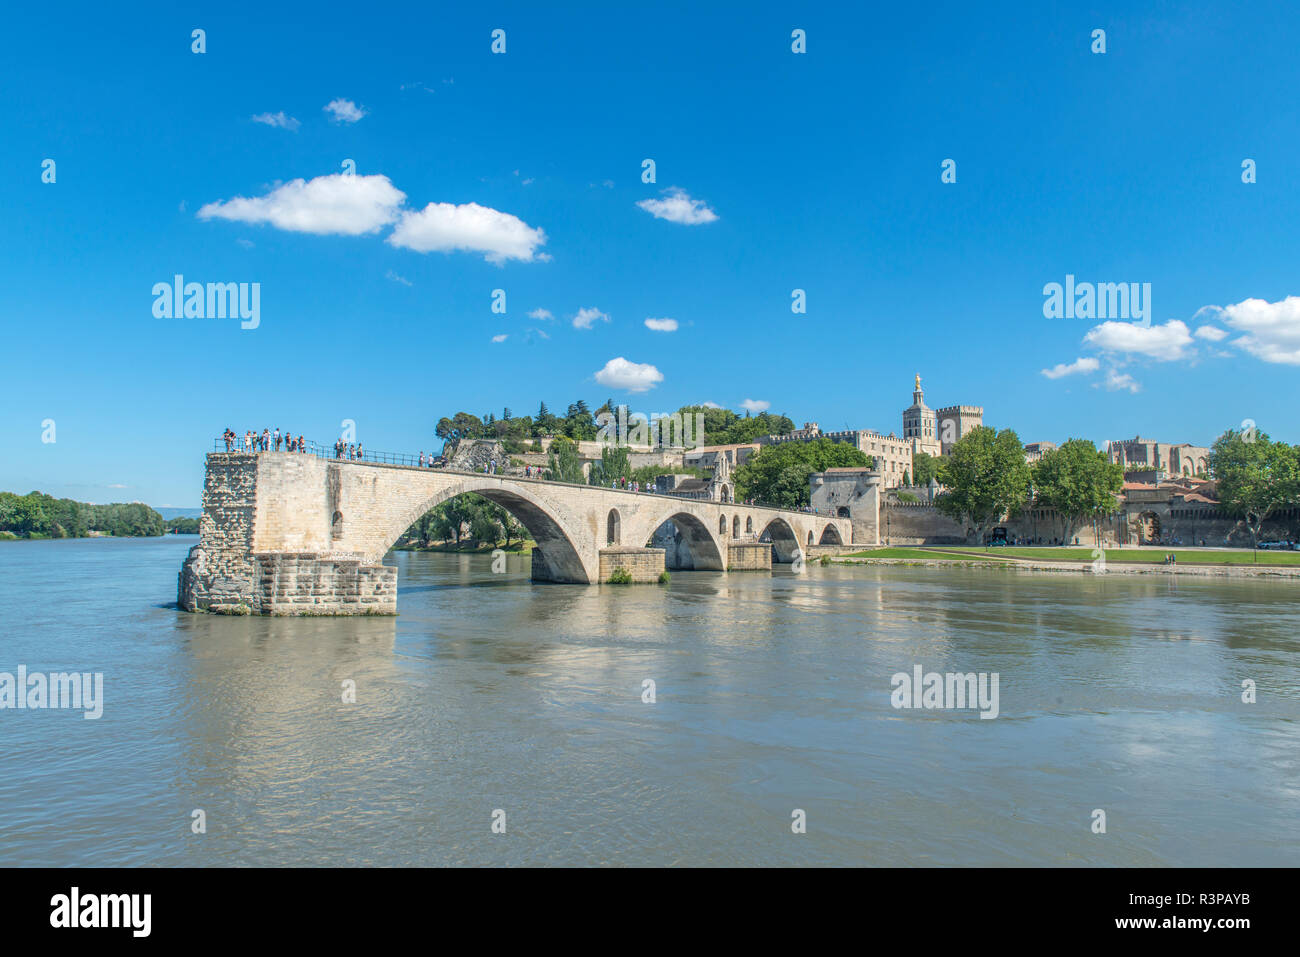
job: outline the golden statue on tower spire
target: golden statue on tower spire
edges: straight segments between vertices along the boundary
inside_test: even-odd
[[[920,391],[921,387],[921,378],[919,374],[916,374],[915,379],[915,390]]]

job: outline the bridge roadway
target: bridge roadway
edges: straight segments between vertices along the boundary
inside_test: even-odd
[[[606,580],[611,567],[628,566],[639,580],[650,580],[656,567],[724,571],[730,567],[765,567],[767,553],[776,562],[793,562],[807,545],[848,543],[852,537],[850,520],[779,508],[698,500],[504,475],[332,459],[290,452],[214,452],[207,457],[199,544],[193,548],[180,575],[179,602],[182,608],[281,614],[394,613],[396,605],[396,570],[381,560],[403,532],[430,509],[453,497],[472,491],[510,511],[538,544],[532,555],[534,580],[593,584]],[[647,548],[657,531],[667,550]]]

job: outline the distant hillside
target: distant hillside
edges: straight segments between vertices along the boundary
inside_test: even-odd
[[[168,520],[179,517],[184,518],[197,518],[202,516],[202,509],[197,507],[191,508],[158,507],[153,509],[160,514],[164,520]]]
[[[159,514],[142,503],[123,503],[99,504],[81,503],[68,499],[56,499],[39,491],[23,495],[0,491],[0,538],[9,539],[71,538],[98,535],[125,536],[158,536],[165,533],[165,521]]]

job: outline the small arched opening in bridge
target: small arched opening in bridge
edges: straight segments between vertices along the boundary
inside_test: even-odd
[[[342,512],[336,510],[333,514],[331,521],[331,537],[334,539],[341,539],[343,536],[343,517]]]
[[[814,532],[810,529],[807,534],[807,545],[811,547],[814,543]]]
[[[523,527],[536,546],[531,553],[531,576],[533,580],[567,583],[590,583],[591,579],[568,531],[544,505],[533,499],[533,486],[525,483],[515,487],[504,486],[483,476],[482,486],[475,478],[467,477],[466,481],[441,491],[423,503],[409,515],[402,527],[391,530],[384,551],[388,549],[417,522],[433,509],[465,494],[474,494],[504,509]]]
[[[718,531],[720,535],[725,535],[727,530],[727,523],[725,515],[720,515],[719,520],[719,526]]]
[[[732,537],[737,540],[740,536],[740,520],[739,516],[733,516],[732,525]]]
[[[727,566],[718,544],[703,521],[695,516],[687,513],[678,513],[668,517],[657,526],[646,546],[654,548],[662,548],[665,552],[665,567],[669,569],[722,571]],[[722,517],[720,534],[726,536],[726,519]]]
[[[846,506],[839,506],[837,509],[837,517],[842,518],[850,518],[850,509]]]
[[[720,500],[724,503],[730,503],[732,499],[730,486],[723,484],[720,488]]]
[[[747,535],[753,535],[753,520],[752,516],[747,516],[746,520],[746,524],[745,531]]]
[[[842,537],[837,527],[832,524],[828,524],[821,534],[819,544],[828,545],[839,545],[844,544]]]
[[[607,531],[606,540],[608,545],[619,545],[621,520],[617,509],[611,509],[607,518]]]
[[[779,563],[792,563],[801,553],[798,537],[793,529],[785,519],[777,517],[771,520],[760,533],[759,540],[772,544],[773,561]]]

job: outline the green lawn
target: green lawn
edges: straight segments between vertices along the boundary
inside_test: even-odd
[[[952,555],[946,555],[940,552],[926,548],[887,547],[861,551],[837,557],[848,558],[865,558],[923,560],[929,561],[942,560],[962,561],[966,556]],[[983,558],[983,555],[972,554],[970,558]],[[991,558],[1000,558],[1004,556],[992,555]]]
[[[1142,563],[1163,564],[1166,553],[1176,554],[1178,564],[1266,565],[1300,566],[1300,552],[1233,550],[1229,551],[1194,549],[1174,546],[1168,547],[1119,549],[1109,548],[1105,550],[1106,561],[1113,563]],[[976,546],[942,546],[922,549],[938,559],[945,552],[994,557],[1006,557],[1048,561],[1092,561],[1095,555],[1092,548],[1032,547],[1011,547],[990,549]]]

